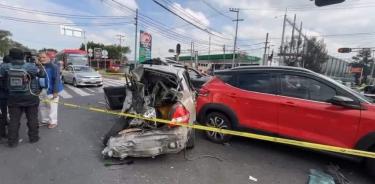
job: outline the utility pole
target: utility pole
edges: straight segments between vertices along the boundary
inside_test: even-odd
[[[293,53],[292,52],[294,45],[294,36],[295,28],[296,18],[296,14],[294,14],[294,19],[292,27],[292,33],[290,45],[290,47],[289,51],[290,49],[289,53]]]
[[[297,44],[297,56],[299,53],[299,47],[302,41],[301,40],[302,28],[303,24],[301,21],[300,28]]]
[[[235,37],[234,42],[233,55],[232,64],[232,68],[234,68],[235,64],[235,58],[237,43],[238,26],[238,22],[241,21],[245,20],[243,19],[239,19],[239,9],[237,8],[232,8],[228,9],[232,12],[235,12],[236,14],[236,19],[234,20],[232,20],[236,22],[236,26]]]
[[[373,78],[374,70],[375,66],[375,62],[374,58],[375,54],[375,50],[372,50],[372,58],[373,62],[372,63],[371,73],[370,76],[372,80]]]
[[[195,68],[198,69],[198,51],[193,52],[195,53]]]
[[[122,45],[122,38],[125,38],[125,36],[120,34],[118,34],[115,36],[119,38],[120,53],[121,53],[120,60],[121,64],[123,62],[123,58]]]
[[[193,52],[194,54],[193,48],[194,42],[191,42],[191,50],[190,48],[191,56],[191,67],[193,64]],[[184,60],[184,62],[185,62],[185,61]]]
[[[280,53],[282,57],[283,58],[282,62],[286,61],[285,60],[285,56],[282,56],[284,53],[283,48],[284,50],[284,41],[285,31],[287,16],[286,11],[284,15],[283,25],[282,34],[280,48]]]
[[[138,63],[137,62],[137,45],[138,29],[138,9],[136,9],[135,25],[135,40],[134,55],[134,63],[136,67]]]
[[[267,51],[268,41],[269,33],[267,33],[266,36],[266,40],[264,50],[263,61],[263,65],[266,65],[267,59],[266,60]]]
[[[225,56],[226,52],[225,54],[226,49],[226,45],[224,43],[223,48],[223,59],[224,61],[223,62],[225,63]]]
[[[124,37],[125,39],[125,36],[120,34],[117,34],[116,37],[118,37],[119,41],[120,48],[122,45],[122,41]]]
[[[208,56],[208,60],[210,60],[210,56],[211,46],[211,36],[209,33],[209,45]]]

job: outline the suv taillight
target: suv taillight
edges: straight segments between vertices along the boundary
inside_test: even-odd
[[[208,96],[209,94],[209,90],[205,89],[206,88],[201,88],[198,93],[199,96]]]
[[[190,114],[189,112],[182,104],[178,103],[172,107],[171,112],[171,119],[172,117],[171,123],[179,123],[188,124],[189,122]],[[171,128],[176,126],[178,125],[169,124],[168,126]]]

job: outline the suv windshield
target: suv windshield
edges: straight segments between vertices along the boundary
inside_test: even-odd
[[[84,66],[74,66],[74,71],[79,72],[94,72],[94,70],[92,68]]]
[[[352,92],[353,93],[357,96],[361,98],[362,100],[372,103],[374,103],[375,101],[374,99],[367,97],[359,92],[346,86],[339,82],[331,78],[321,74],[315,73],[318,75],[323,78],[340,87]]]

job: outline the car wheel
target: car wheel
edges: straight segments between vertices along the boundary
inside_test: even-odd
[[[67,84],[64,77],[61,77],[61,80],[63,84]]]
[[[231,123],[227,117],[227,116],[222,113],[216,112],[210,112],[206,117],[205,121],[205,125],[211,127],[223,129],[231,129]],[[216,143],[224,143],[229,141],[231,137],[232,136],[220,133],[210,131],[206,131],[205,133],[208,139]]]
[[[370,175],[374,177],[375,177],[375,158],[367,158],[365,161],[365,166],[368,173]],[[375,146],[374,146],[368,151],[372,152],[375,152]]]
[[[129,122],[132,118],[119,117],[115,123],[111,128],[106,134],[103,139],[103,143],[106,147],[108,141],[111,137],[116,135],[121,131],[128,127],[129,126]]]
[[[191,129],[188,134],[188,139],[186,145],[186,149],[190,149],[194,148],[195,144],[195,130],[193,129]]]
[[[74,87],[78,87],[78,85],[75,78],[74,80],[73,78],[73,85]]]

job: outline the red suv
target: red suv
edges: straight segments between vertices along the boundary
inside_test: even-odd
[[[209,126],[227,129],[249,129],[276,134],[280,136],[335,146],[364,150],[375,151],[375,107],[372,100],[349,88],[323,75],[302,68],[286,67],[264,67],[240,67],[223,71],[215,72],[216,77],[207,82],[200,90],[197,102],[198,121]],[[206,132],[207,137],[212,141],[220,143],[230,140],[230,136],[213,132]],[[372,167],[372,172],[375,173],[375,159],[369,159],[368,165]]]

